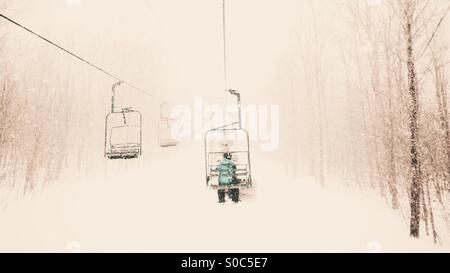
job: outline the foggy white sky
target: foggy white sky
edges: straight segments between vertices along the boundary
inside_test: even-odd
[[[223,68],[221,19],[221,1],[203,0],[178,1],[174,0],[80,0],[80,5],[69,5],[67,0],[23,0],[14,2],[8,13],[31,28],[123,77],[147,89],[154,89],[157,93],[166,97],[179,97],[190,99],[193,95],[223,96]],[[238,88],[244,93],[257,95],[264,92],[277,75],[277,65],[287,58],[291,57],[290,52],[296,44],[295,29],[312,15],[306,7],[309,1],[289,0],[278,1],[272,0],[227,0],[227,21],[229,76],[229,87]],[[322,1],[325,8],[331,1]],[[318,17],[320,21],[324,14],[319,12]],[[301,26],[304,31],[308,25]],[[98,78],[104,77],[99,73]]]
[[[16,0],[5,13],[30,28],[124,79],[170,102],[191,105],[193,97],[223,98],[223,102],[234,104],[234,98],[224,93],[223,73],[222,0],[131,0],[82,0],[80,5],[68,5],[66,0]],[[281,138],[289,134],[292,98],[289,93],[293,90],[301,94],[316,91],[304,83],[310,76],[306,71],[314,60],[302,59],[298,49],[304,50],[308,58],[317,34],[320,47],[320,55],[331,75],[339,75],[336,61],[339,56],[336,52],[336,36],[341,34],[334,29],[343,23],[338,13],[340,1],[328,0],[315,1],[303,0],[227,0],[227,31],[228,87],[237,89],[243,94],[243,104],[270,105],[279,103],[281,111]],[[14,26],[7,24],[8,47],[17,53],[15,68],[21,65],[30,71],[26,74],[55,79],[70,79],[70,85],[76,85],[91,104],[85,106],[100,137],[106,112],[109,108],[111,79],[51,47]],[[161,101],[145,96],[126,87],[121,87],[117,100],[121,106],[132,106],[144,112],[145,126],[150,128],[145,135],[154,139]],[[306,97],[299,96],[296,108],[304,110],[304,119],[309,120],[311,116],[307,107],[312,102]],[[333,108],[340,108],[339,101],[329,97],[333,102],[329,112],[335,115]],[[342,91],[334,83],[331,91],[338,97],[342,97]],[[42,66],[27,66],[31,63],[43,63],[49,72],[38,71]],[[281,140],[280,150],[288,150],[291,144]],[[308,124],[304,124],[300,137],[307,137]],[[328,85],[333,79],[324,79],[324,84]]]

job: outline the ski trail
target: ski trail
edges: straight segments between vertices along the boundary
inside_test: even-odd
[[[195,147],[183,146],[178,149],[165,150],[156,160],[147,163],[139,162],[131,163],[118,174],[114,169],[103,170],[103,176],[88,180],[64,182],[53,186],[41,193],[35,193],[17,202],[0,212],[0,251],[66,251],[74,248],[81,251],[164,251],[170,252],[189,251],[199,252],[210,251],[267,252],[337,251],[438,251],[443,249],[433,245],[426,240],[416,241],[407,237],[408,229],[399,216],[380,201],[342,188],[319,188],[310,178],[296,179],[284,177],[282,167],[274,163],[255,162],[255,187],[241,203],[235,204],[229,201],[224,205],[217,204],[217,194],[205,188],[202,157]]]

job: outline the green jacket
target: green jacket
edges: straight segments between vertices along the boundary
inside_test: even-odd
[[[234,179],[236,166],[235,165],[233,161],[226,158],[224,158],[222,162],[220,164],[217,169],[219,173],[219,185],[228,185],[232,184]]]

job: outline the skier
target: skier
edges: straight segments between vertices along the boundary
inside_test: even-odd
[[[236,173],[236,166],[232,160],[232,156],[231,153],[224,153],[224,157],[222,161],[218,167],[216,168],[219,173],[219,186],[231,186],[237,184],[237,180],[235,175]],[[235,203],[239,202],[239,188],[229,189],[229,194],[231,198]],[[225,203],[225,197],[226,189],[219,189],[218,192],[219,203]]]

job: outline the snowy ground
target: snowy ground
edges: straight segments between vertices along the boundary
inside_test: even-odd
[[[256,187],[251,198],[245,198],[243,202],[237,205],[230,203],[220,205],[216,203],[216,193],[205,188],[201,153],[193,152],[196,147],[184,147],[183,153],[176,149],[167,150],[159,156],[157,161],[125,163],[113,162],[96,176],[80,181],[65,181],[11,203],[7,208],[0,211],[0,251],[60,251],[77,250],[89,252],[96,251],[165,251],[170,252],[191,251],[195,252],[226,251],[287,252],[322,251],[344,252],[413,251],[450,251],[450,246],[434,246],[427,238],[419,241],[408,238],[408,227],[399,215],[387,207],[382,200],[342,187],[329,187],[322,189],[309,179],[290,179],[283,176],[283,169],[276,164],[255,162]],[[118,175],[118,163],[122,169]]]

